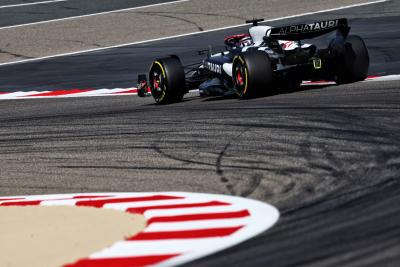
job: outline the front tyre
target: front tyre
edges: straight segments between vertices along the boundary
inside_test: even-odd
[[[170,56],[172,57],[161,58],[154,61],[151,66],[149,73],[149,84],[152,96],[157,104],[166,104],[178,102],[182,101],[183,97],[186,92],[185,87],[185,75],[183,67],[179,58],[175,56]]]
[[[347,83],[351,83],[364,80],[367,78],[369,67],[369,56],[367,48],[362,38],[356,35],[351,35],[347,37],[347,38],[342,56],[338,68],[336,82],[339,84]]]
[[[273,72],[272,68],[272,64],[270,59],[268,55],[264,52],[256,50],[258,51],[253,51],[242,53],[236,56],[233,61],[232,77],[235,90],[238,96],[244,99],[255,97],[268,93],[272,93]]]

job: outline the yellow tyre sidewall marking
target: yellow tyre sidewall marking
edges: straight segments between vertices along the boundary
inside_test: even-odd
[[[239,60],[242,64],[244,68],[245,72],[245,87],[242,93],[242,95],[245,95],[247,91],[248,87],[248,78],[247,67],[244,60],[240,57],[242,56],[236,56],[234,60],[234,61]]]
[[[154,64],[158,65],[160,68],[162,72],[164,80],[165,81],[166,81],[166,76],[164,68],[162,64],[158,61],[154,61],[152,66],[151,69],[153,68]],[[165,87],[165,83],[164,81],[164,87],[162,91],[161,95],[158,99],[157,102],[162,102],[165,97],[166,91],[165,93],[166,89]]]

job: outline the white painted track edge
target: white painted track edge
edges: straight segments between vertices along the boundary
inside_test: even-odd
[[[68,20],[77,19],[94,16],[100,15],[104,15],[114,13],[129,11],[145,8],[161,6],[170,4],[174,4],[179,3],[191,1],[192,0],[174,0],[176,1],[172,1],[154,4],[139,6],[128,8],[114,10],[95,13],[76,16],[67,17],[63,18],[49,20],[43,21],[34,22],[22,24],[8,26],[0,27],[0,30],[15,28],[30,26],[49,23],[58,22]],[[67,0],[62,0],[65,1]]]
[[[251,213],[248,223],[238,230],[227,237],[221,238],[219,242],[213,246],[208,246],[204,247],[204,240],[200,239],[200,247],[193,247],[191,251],[183,252],[181,245],[185,243],[170,240],[167,242],[178,244],[177,251],[181,251],[183,254],[175,256],[174,258],[157,263],[155,266],[176,266],[217,252],[238,244],[243,241],[254,237],[275,225],[279,218],[279,211],[273,206],[267,203],[255,200],[240,197],[217,194],[199,193],[173,192],[156,192],[128,193],[108,192],[96,193],[93,192],[89,193],[75,193],[62,194],[21,196],[5,197],[8,198],[26,198],[20,201],[32,200],[42,200],[44,199],[58,201],[65,197],[71,200],[78,201],[80,199],[73,199],[72,196],[77,195],[90,195],[103,196],[110,199],[124,197],[133,197],[151,195],[161,195],[180,196],[196,200],[202,199],[203,200],[214,201],[216,200],[228,203],[238,208],[245,208]],[[130,247],[130,244],[140,244],[142,241],[131,241],[127,242],[117,242],[112,246],[94,253],[87,258],[90,259],[111,259],[118,255],[118,251],[113,250],[113,246],[116,245],[120,248],[118,250],[122,249],[126,246]],[[73,202],[70,202],[66,205],[74,205]],[[17,202],[21,200],[14,200],[13,202]],[[97,200],[103,197],[96,197]],[[9,202],[8,199],[3,201]],[[152,253],[152,249],[148,252]]]
[[[140,41],[109,46],[98,48],[83,50],[72,52],[65,53],[42,57],[28,59],[10,62],[0,63],[0,66],[6,66],[11,65],[31,62],[61,57],[67,56],[71,56],[88,53],[117,48],[134,45],[149,43],[159,41],[172,39],[182,37],[213,32],[245,26],[250,24],[239,24],[237,25],[227,26],[203,31],[199,31],[176,35],[158,38]],[[344,6],[312,12],[309,12],[293,15],[277,18],[267,20],[262,23],[272,22],[282,20],[301,17],[306,16],[336,11],[346,9],[364,6],[382,3],[390,1],[391,0],[379,0],[375,1],[363,3]],[[180,1],[174,1],[177,2],[192,1],[190,0],[182,0]],[[174,2],[168,2],[170,4]],[[0,28],[1,30],[6,28]]]
[[[48,1],[43,1],[27,3],[20,4],[16,4],[0,6],[0,9],[9,8],[20,7],[36,5],[45,4],[50,4],[52,3],[65,2],[69,0],[50,0]]]

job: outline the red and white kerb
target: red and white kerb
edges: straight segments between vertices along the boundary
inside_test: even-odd
[[[130,88],[125,88],[103,89],[77,89],[59,90],[55,89],[51,91],[28,91],[6,92],[0,92],[0,100],[32,99],[39,98],[56,98],[79,97],[91,97],[104,96],[133,95],[137,95],[137,88],[134,87]],[[398,80],[400,79],[400,75],[390,75],[386,76],[369,76],[364,82],[377,81],[385,81]],[[323,86],[336,84],[335,82],[329,81],[303,81],[302,86],[313,85],[319,85]]]
[[[147,220],[147,226],[143,231],[122,241],[118,241],[110,247],[104,249],[74,263],[65,265],[62,267],[113,267],[150,266],[174,266],[191,261],[230,247],[253,237],[263,232],[272,226],[279,218],[279,211],[272,206],[258,201],[242,198],[222,195],[172,192],[163,192],[159,193],[114,193],[74,194],[10,197],[0,197],[0,206],[30,206],[34,205],[49,206],[81,206],[120,210],[137,214],[142,214]]]

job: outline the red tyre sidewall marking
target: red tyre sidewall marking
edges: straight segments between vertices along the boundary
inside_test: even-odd
[[[85,97],[104,96],[127,95],[137,95],[137,88],[133,87],[131,88],[125,88],[103,89],[80,89],[58,90],[46,91],[38,92],[40,91],[14,92],[0,92],[0,100],[21,99],[46,98],[74,97]],[[372,76],[368,76],[365,82],[374,81],[381,81],[400,80],[400,75],[394,75],[380,76],[374,75]],[[332,81],[305,81],[301,84],[304,86],[311,85],[333,85],[336,83]]]

